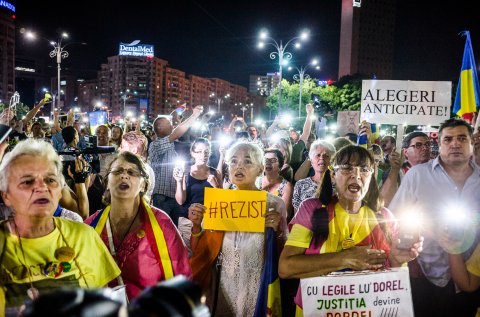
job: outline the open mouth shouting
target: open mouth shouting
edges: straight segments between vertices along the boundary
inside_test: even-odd
[[[360,185],[355,183],[351,183],[353,184],[349,184],[347,188],[349,192],[356,194],[362,191],[360,190],[362,189]]]
[[[35,200],[34,201],[33,203],[37,205],[46,205],[50,203],[50,200],[47,198],[39,198]]]
[[[123,183],[123,182],[118,186],[119,188],[119,189],[123,191],[123,190],[127,190],[131,187],[126,183]]]

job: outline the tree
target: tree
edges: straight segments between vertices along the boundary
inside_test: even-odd
[[[18,103],[16,106],[15,116],[19,119],[22,119],[31,109],[26,105],[22,103]],[[1,103],[0,104],[0,114],[5,108],[9,107],[9,105]]]

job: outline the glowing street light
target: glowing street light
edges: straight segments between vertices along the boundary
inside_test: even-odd
[[[25,35],[26,39],[34,40],[40,38],[49,42],[53,46],[53,50],[48,54],[52,58],[56,58],[57,68],[57,94],[56,92],[58,108],[60,108],[61,92],[61,63],[62,59],[66,59],[69,55],[69,54],[65,49],[67,45],[74,44],[78,44],[87,45],[83,42],[72,42],[66,44],[62,41],[69,38],[68,33],[64,32],[60,33],[56,41],[49,40],[43,37],[38,37],[34,32],[21,28],[20,32]],[[52,102],[52,113],[53,115],[55,105]]]
[[[278,109],[280,113],[282,106],[281,98],[282,92],[281,82],[282,80],[282,67],[286,65],[292,58],[292,54],[286,50],[290,43],[297,41],[294,45],[296,49],[301,47],[301,41],[304,41],[308,39],[309,35],[308,31],[304,31],[299,35],[288,40],[284,46],[282,41],[278,42],[268,35],[268,34],[264,29],[259,35],[260,40],[258,44],[258,48],[264,48],[266,44],[272,46],[277,50],[269,54],[270,58],[274,60],[277,56],[278,58],[279,71],[278,72],[279,76]]]
[[[313,59],[310,64],[306,66],[301,66],[300,69],[295,66],[291,66],[287,69],[291,70],[295,68],[296,69],[298,73],[293,76],[294,79],[299,81],[299,98],[298,115],[299,119],[301,117],[302,99],[302,91],[303,83],[304,79],[309,79],[311,75],[305,74],[305,73],[309,65],[313,66],[314,66],[316,70],[320,70],[320,66],[317,64],[319,63],[317,59]]]
[[[221,114],[220,106],[221,102],[225,101],[226,100],[231,97],[229,93],[225,94],[222,98],[218,96],[213,92],[208,96],[211,98],[215,98],[217,102],[217,113]]]

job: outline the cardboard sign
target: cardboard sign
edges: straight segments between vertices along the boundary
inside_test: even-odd
[[[266,212],[267,196],[267,192],[263,191],[234,190],[211,188],[205,187],[204,203],[206,210],[204,216],[204,228],[208,229],[224,231],[265,232],[265,220],[264,216]]]
[[[358,111],[339,111],[337,114],[337,133],[339,136],[343,136],[347,134],[348,133],[353,133],[357,134],[358,132],[360,120],[360,112]]]
[[[408,267],[375,272],[370,271],[336,272],[325,276],[303,279],[301,281],[303,308],[304,316],[345,317],[414,317]]]
[[[447,81],[406,81],[384,80],[362,80],[361,109],[361,121],[366,120],[373,123],[416,125],[439,125],[444,121],[450,118],[451,108],[451,82]]]

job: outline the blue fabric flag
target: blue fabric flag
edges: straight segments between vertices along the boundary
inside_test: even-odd
[[[460,34],[466,36],[466,40],[463,59],[462,66],[458,83],[453,112],[458,116],[461,117],[470,122],[473,118],[474,114],[477,110],[480,102],[479,93],[480,89],[478,79],[476,65],[473,53],[469,31],[464,31]]]
[[[276,317],[281,316],[281,302],[280,281],[278,275],[278,259],[276,239],[276,232],[271,228],[267,228],[266,253],[266,258],[256,305],[254,315],[256,317],[274,316]]]

